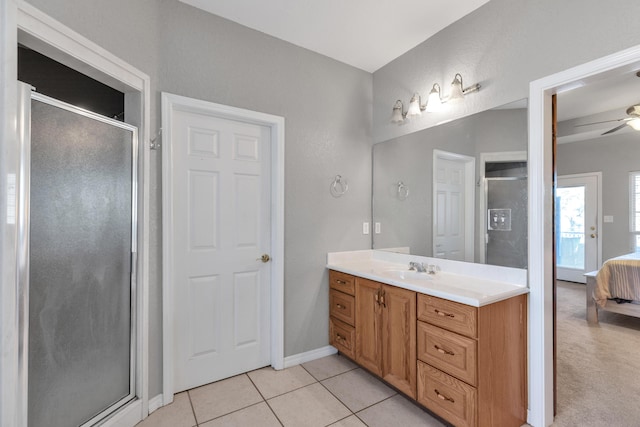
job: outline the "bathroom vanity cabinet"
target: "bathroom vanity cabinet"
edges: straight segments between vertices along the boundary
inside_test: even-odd
[[[364,278],[330,270],[330,343],[343,354],[455,426],[519,427],[526,422],[527,395],[526,356],[526,293],[478,307],[472,306]]]
[[[411,291],[369,280],[356,277],[356,348],[355,361],[362,366],[379,376],[405,394],[414,399],[416,395],[416,292]]]

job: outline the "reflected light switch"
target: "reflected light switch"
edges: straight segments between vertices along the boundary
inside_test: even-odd
[[[614,217],[611,215],[605,215],[603,218],[605,223],[613,223],[614,221]]]

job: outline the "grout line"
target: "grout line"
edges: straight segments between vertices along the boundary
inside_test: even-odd
[[[257,402],[253,404],[251,404],[245,407],[237,409],[228,413],[215,417],[205,421],[203,421],[203,423],[207,423],[211,421],[216,420],[235,413],[242,411],[262,403],[267,403],[264,401],[260,401],[262,402]]]
[[[361,409],[354,413],[357,417],[357,414],[372,407],[388,400],[394,397],[399,395],[400,394],[394,391],[394,394],[390,396],[372,404],[368,406]]]
[[[356,365],[355,367],[347,370],[328,377],[321,380],[317,379],[312,373],[301,364],[298,366],[300,366],[312,376],[318,382],[324,381],[328,379],[333,378],[348,372],[358,369],[360,369],[360,367]],[[326,356],[329,357],[331,356]],[[345,356],[340,356],[343,357]]]
[[[247,376],[262,398],[263,400],[267,405],[270,410],[276,418],[278,422],[279,422],[281,426],[284,426],[284,424],[280,419],[271,406],[260,390],[249,375],[247,373]]]
[[[190,394],[190,390],[187,390],[187,395],[194,418],[194,419],[196,423],[195,427],[199,427],[199,425],[196,413],[195,414],[195,409],[192,402]]]
[[[281,426],[284,426],[284,424],[280,418],[279,418],[277,414],[271,406],[268,401],[265,401],[268,407],[274,415]]]

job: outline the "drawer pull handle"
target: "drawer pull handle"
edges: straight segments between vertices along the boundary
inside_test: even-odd
[[[451,403],[455,403],[454,399],[451,398],[441,394],[440,393],[437,389],[434,389],[435,394],[436,394],[439,399],[447,401]]]
[[[338,333],[337,335],[336,333],[336,341],[340,342],[345,341],[345,338]]]
[[[448,355],[452,356],[455,355],[453,352],[446,350],[442,348],[437,345],[434,345],[434,347],[439,353]]]
[[[374,294],[374,298],[376,305],[380,305],[380,299],[379,292],[377,292]]]
[[[384,289],[383,291],[382,289],[380,299],[380,303],[382,304],[384,308],[386,308],[385,293]]]
[[[345,285],[347,284],[347,282],[339,279],[336,279],[336,283],[338,284]]]
[[[346,307],[338,303],[336,305],[337,308],[342,310],[346,308]]]
[[[447,317],[454,318],[455,316],[455,315],[441,311],[437,309],[434,310],[436,314],[443,317]]]

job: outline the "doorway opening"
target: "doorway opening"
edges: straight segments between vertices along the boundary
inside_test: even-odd
[[[553,103],[552,98],[555,94],[598,82],[627,73],[636,72],[640,67],[640,47],[635,47],[532,82],[530,86],[530,131],[529,146],[530,160],[529,211],[530,215],[529,230],[530,240],[529,247],[530,317],[530,397],[531,425],[550,425],[554,418],[554,321],[555,305],[554,297],[555,263],[554,248],[553,209],[554,200],[551,196],[555,183],[555,149],[552,107]]]

